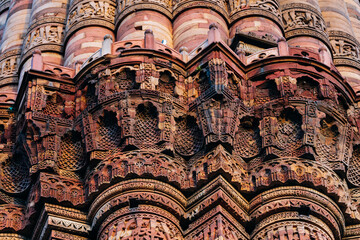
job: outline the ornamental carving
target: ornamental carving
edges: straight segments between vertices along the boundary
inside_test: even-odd
[[[217,239],[222,239],[233,240],[244,239],[243,236],[230,222],[220,215],[219,215],[206,222],[205,227],[201,227],[201,231],[197,230],[196,232],[191,234],[186,237],[186,239],[190,240],[191,239],[196,240]]]
[[[186,117],[182,117],[177,120],[176,128],[175,133],[175,138],[174,147],[176,151],[185,156],[190,156],[196,153],[202,148],[203,144],[203,137],[200,129],[196,122],[196,120],[192,117],[188,116]]]
[[[67,30],[71,28],[75,24],[84,20],[97,18],[98,19],[102,19],[110,22],[113,23],[115,18],[115,8],[110,2],[104,1],[83,1],[72,7],[68,16],[68,18],[66,28]]]
[[[138,213],[118,218],[110,223],[102,232],[99,237],[99,239],[104,240],[127,240],[148,238],[152,239],[175,240],[182,240],[183,238],[181,233],[179,229],[173,223],[166,219],[166,218],[148,213]]]
[[[229,6],[230,4],[230,10],[232,15],[238,11],[239,11],[251,8],[260,8],[260,9],[272,12],[275,16],[279,16],[279,4],[277,0],[231,0]]]
[[[297,221],[286,221],[274,224],[264,229],[254,236],[253,239],[257,240],[270,239],[318,239],[331,240],[336,239],[330,235],[320,228],[313,224],[305,223],[301,221]]]
[[[9,229],[11,229],[15,231],[18,231],[24,228],[24,207],[8,204],[2,204],[4,205],[0,205],[0,230]]]
[[[44,44],[57,44],[61,45],[62,43],[64,33],[63,32],[63,25],[46,25],[35,29],[29,33],[25,41],[25,44],[23,50],[25,52],[30,49],[36,46]]]
[[[245,117],[240,120],[240,124],[235,135],[234,146],[234,150],[235,150],[237,154],[244,158],[252,158],[256,156],[260,153],[262,147],[261,144],[261,139],[259,127],[259,122],[257,119],[250,117]]]
[[[355,38],[348,34],[344,32],[338,31],[330,31],[329,33],[329,37],[335,58],[347,58],[358,61],[360,59],[359,46],[359,42]]]
[[[356,146],[354,146],[353,152],[350,161],[349,165],[349,169],[347,173],[347,177],[349,181],[353,184],[357,186],[360,186],[360,149],[358,145]]]
[[[16,75],[18,62],[18,56],[11,56],[0,61],[0,78],[3,78],[12,76]]]
[[[344,67],[337,69],[332,60],[358,62],[357,40],[339,32],[325,33],[325,23],[319,11],[310,5],[301,3],[281,6],[285,28],[279,18],[279,0],[196,1],[174,1],[152,0],[148,1],[72,0],[68,8],[67,27],[62,33],[61,21],[33,22],[22,45],[24,49],[22,72],[17,72],[18,50],[4,52],[0,61],[1,92],[0,99],[0,239],[75,239],[133,240],[137,239],[218,240],[308,239],[336,240],[346,238],[359,238],[360,212],[360,149],[360,122],[359,97],[349,84],[357,71],[348,74],[349,81],[342,77]],[[146,31],[144,36],[137,35],[145,30],[131,25],[136,20],[145,21],[148,10],[161,12],[170,19],[163,25],[156,16],[154,20],[161,31],[169,22],[187,29],[187,23],[195,27],[191,31],[198,33],[215,19],[212,14],[224,18],[224,26],[218,28],[211,24],[208,37],[193,52],[181,47],[181,53],[158,41],[151,31]],[[100,50],[90,47],[75,56],[95,52],[84,64],[77,62],[74,69],[47,62],[61,58],[55,47],[63,46],[71,52],[71,45],[91,45],[92,41],[76,34],[79,28],[84,33],[89,25],[100,33],[113,29],[115,21],[120,22],[126,16],[129,21],[124,34],[128,31],[136,38],[113,43],[107,34]],[[323,48],[312,50],[296,46],[304,43],[309,36],[318,38],[309,45],[322,41],[335,51],[333,55]],[[46,2],[46,6],[61,5],[62,13],[39,12],[55,19],[65,13],[66,0]],[[30,60],[31,49],[51,46],[52,54],[35,51]],[[17,15],[19,1],[14,1],[8,19]],[[281,37],[276,44],[275,38],[283,29],[291,44]],[[200,19],[186,19],[189,8],[196,15]],[[263,25],[272,20],[279,28],[273,29]],[[219,38],[229,31],[234,39]],[[251,33],[239,33],[244,26]],[[299,44],[294,36],[304,36]],[[267,18],[259,24],[255,18]],[[120,6],[115,14],[115,2]],[[264,35],[255,36],[258,30]]]
[[[29,171],[29,167],[26,159],[20,155],[13,155],[12,157],[5,153],[0,153],[0,164],[3,166],[0,170],[0,180],[1,188],[5,191],[9,193],[20,193],[24,191],[28,188],[30,184]]]
[[[312,29],[318,31],[322,33],[325,32],[326,28],[325,22],[316,10],[311,10],[313,9],[307,6],[309,5],[305,5],[303,9],[299,8],[293,8],[289,5],[290,6],[285,6],[283,11],[282,12],[282,18],[284,25],[284,29],[285,31],[289,31],[295,29],[301,29],[307,28]]]
[[[142,3],[144,4],[148,4],[150,3],[159,5],[171,11],[171,9],[173,1],[171,0],[152,0],[148,1],[138,0],[118,0],[118,12],[122,12],[124,10],[129,7],[138,5]]]

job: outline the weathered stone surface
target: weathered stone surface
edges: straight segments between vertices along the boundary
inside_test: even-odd
[[[319,240],[360,239],[360,211],[360,104],[359,5],[353,0],[232,0],[228,1],[138,0],[0,0],[0,35],[2,39],[0,61],[0,239],[105,240],[165,239],[180,240],[273,240]]]

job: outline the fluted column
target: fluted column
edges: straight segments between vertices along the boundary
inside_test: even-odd
[[[28,27],[32,4],[32,0],[11,0],[7,19],[0,48],[1,52],[0,63],[0,86],[2,93],[6,92],[10,94],[16,93],[19,79],[19,74],[18,70],[19,66],[19,60],[23,43],[23,36],[26,34]]]
[[[115,11],[115,1],[111,0],[99,0],[95,1],[83,0],[73,0],[70,4],[66,25],[65,48],[64,65],[67,66],[73,67],[76,62],[82,62],[89,58],[94,53],[101,48],[104,36],[108,34],[113,37]]]
[[[189,2],[183,1],[176,1],[174,8],[174,20],[173,24],[174,42],[174,47],[177,51],[182,47],[187,47],[189,52],[205,41],[208,37],[208,33],[209,27],[212,23],[216,24],[219,30],[221,40],[226,42],[229,36],[228,24],[228,20],[226,8],[226,4],[223,0],[216,3],[212,1],[207,2],[203,1],[195,1],[191,6]]]
[[[22,62],[27,61],[32,54],[34,49],[38,49],[42,51],[42,56],[44,61],[56,64],[62,64],[62,46],[68,0],[34,0],[33,3],[29,30],[24,40]]]
[[[243,1],[232,0],[230,3],[230,15],[231,23],[230,34],[230,38],[234,37],[236,33],[240,32],[244,34],[250,34],[254,35],[259,38],[273,40],[275,43],[279,38],[283,37],[283,31],[279,6],[278,0],[264,1],[263,2],[254,0],[247,1]]]
[[[136,39],[143,39],[145,29],[152,29],[156,41],[166,43],[169,47],[173,47],[172,25],[171,21],[172,13],[171,14],[172,8],[171,1],[166,0],[154,1],[143,1],[123,0],[118,0],[116,26],[117,41]]]
[[[317,0],[306,0],[302,1],[290,0],[280,0],[281,9],[282,15],[282,20],[284,24],[285,36],[288,42],[291,47],[300,47],[309,48],[317,52],[320,47],[326,47],[330,52],[330,44],[328,40],[328,36],[326,32],[326,25],[320,11],[320,7]]]
[[[360,39],[360,5],[359,1],[355,0],[345,0],[346,5],[352,27],[352,28],[354,35],[355,38]]]
[[[5,0],[0,3],[0,40],[1,42],[2,38],[6,22],[8,14],[8,12],[10,4],[10,0]]]
[[[355,37],[350,20],[345,1],[343,0],[319,0],[319,4],[326,23],[330,41],[332,46],[334,58],[334,63],[340,72],[348,81],[355,91],[360,91],[360,72],[359,68],[360,66],[359,43]]]

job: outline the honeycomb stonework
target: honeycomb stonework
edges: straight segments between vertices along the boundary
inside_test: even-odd
[[[113,0],[0,0],[0,240],[146,240],[360,240],[360,5],[358,0]]]

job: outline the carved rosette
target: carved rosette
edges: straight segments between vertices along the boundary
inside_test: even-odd
[[[105,27],[113,30],[114,28],[115,13],[116,9],[114,1],[108,0],[97,1],[87,0],[74,0],[70,8],[66,24],[66,29],[67,35],[65,36],[70,36],[73,32],[82,27],[87,26],[96,25]]]
[[[332,48],[334,56],[334,64],[337,66],[342,65],[346,65],[354,67],[359,67],[360,65],[360,56],[359,43],[356,38],[347,33],[339,31],[329,31],[329,38]]]
[[[292,38],[298,36],[309,36],[317,38],[321,40],[329,46],[328,36],[327,35],[325,22],[321,15],[319,11],[310,5],[306,4],[298,3],[288,4],[282,7],[282,20],[284,25],[285,35],[286,39]]]
[[[22,62],[28,58],[32,55],[33,49],[38,49],[42,51],[42,52],[47,51],[61,53],[64,35],[64,25],[65,19],[59,18],[45,18],[45,19],[35,22],[30,28],[25,38],[24,44],[22,52],[23,56],[22,57]]]

